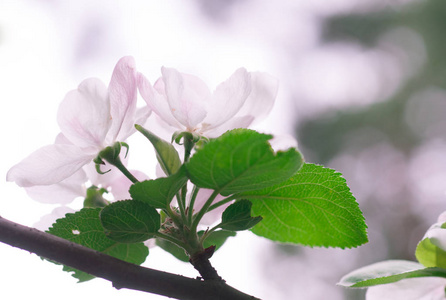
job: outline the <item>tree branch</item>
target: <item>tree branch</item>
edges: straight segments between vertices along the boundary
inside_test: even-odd
[[[111,281],[116,289],[125,288],[157,294],[178,299],[204,299],[253,300],[257,298],[243,293],[227,285],[224,281],[216,280],[203,281],[147,268],[132,264],[47,233],[15,223],[0,217],[0,242],[32,252],[47,259],[75,268],[95,276]]]

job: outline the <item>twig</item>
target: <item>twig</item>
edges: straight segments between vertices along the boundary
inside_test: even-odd
[[[218,280],[203,281],[143,267],[123,261],[102,253],[47,233],[15,223],[0,217],[0,242],[32,252],[47,259],[75,268],[95,276],[111,281],[116,289],[124,288],[153,293],[177,299],[188,299],[195,300],[204,299],[253,300],[258,298],[245,294]]]

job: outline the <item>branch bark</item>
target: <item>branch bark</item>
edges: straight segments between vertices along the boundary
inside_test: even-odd
[[[220,280],[213,280],[203,281],[143,267],[123,261],[50,234],[18,224],[0,217],[0,241],[11,246],[26,250],[48,259],[80,270],[95,276],[111,281],[116,289],[124,288],[157,294],[173,298],[187,300],[208,299],[249,300],[258,299],[235,289]]]

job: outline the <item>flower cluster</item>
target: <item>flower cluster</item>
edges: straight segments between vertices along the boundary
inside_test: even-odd
[[[104,189],[111,192],[115,199],[128,199],[128,189],[135,179],[148,179],[141,171],[127,171],[122,147],[127,147],[126,141],[135,131],[135,124],[144,125],[149,117],[155,115],[161,119],[163,128],[172,128],[171,134],[178,130],[189,132],[202,136],[213,138],[230,129],[250,126],[255,119],[263,118],[272,108],[277,92],[277,81],[266,73],[248,72],[242,68],[238,70],[212,92],[202,80],[192,75],[182,73],[170,68],[162,68],[162,75],[152,86],[143,74],[137,71],[133,57],[122,57],[114,68],[108,87],[98,79],[92,78],[84,80],[77,89],[69,92],[60,105],[57,115],[57,120],[61,131],[54,144],[42,147],[11,168],[7,175],[7,179],[26,189],[29,195],[40,202],[67,204],[77,197],[86,198],[92,187],[103,193]],[[107,149],[117,149],[114,160],[104,154]],[[146,103],[142,108],[137,107],[138,91]],[[101,175],[94,171],[95,166],[100,173],[109,173]],[[150,128],[151,131],[157,132],[158,128]]]

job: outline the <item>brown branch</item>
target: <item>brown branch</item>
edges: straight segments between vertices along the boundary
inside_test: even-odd
[[[80,270],[95,276],[111,281],[116,289],[125,288],[157,294],[178,299],[209,299],[252,300],[257,298],[243,293],[218,280],[203,281],[147,268],[126,262],[47,233],[15,223],[0,217],[0,242],[29,251],[48,259]]]

